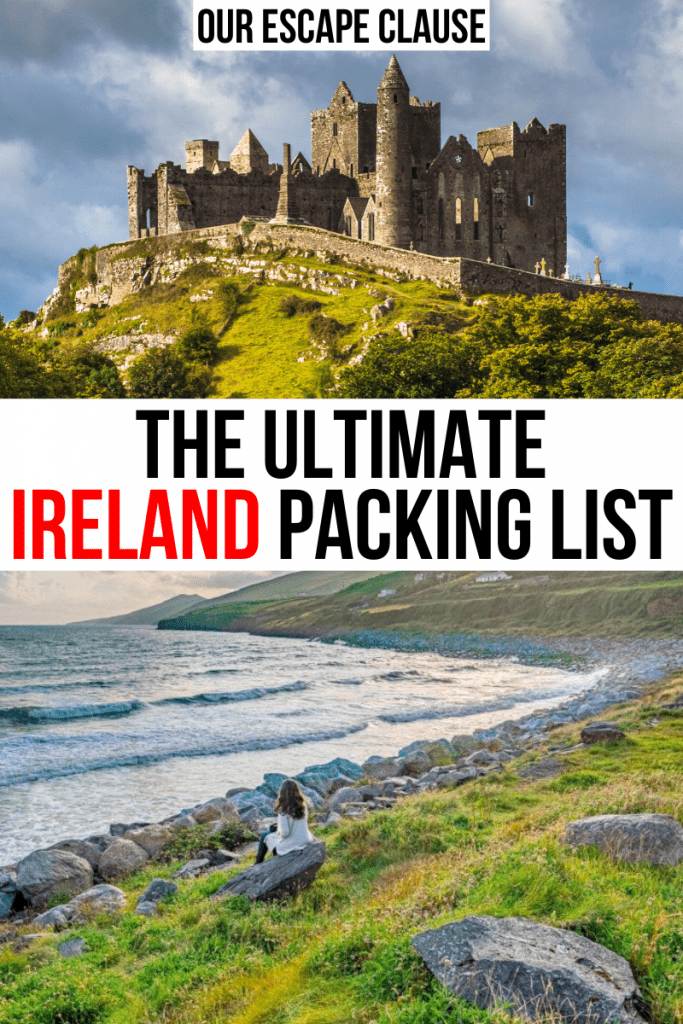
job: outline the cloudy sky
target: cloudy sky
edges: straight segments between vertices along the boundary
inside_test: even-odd
[[[179,572],[168,571],[141,572],[34,571],[30,572],[0,572],[0,624],[56,624],[125,613],[154,604],[180,594],[196,594],[208,598],[280,575],[275,572]]]
[[[82,247],[127,238],[126,164],[152,170],[162,161],[184,162],[184,140],[202,138],[219,139],[224,159],[248,126],[277,161],[284,140],[310,154],[309,112],[327,105],[340,78],[346,80],[357,100],[373,101],[387,58],[387,53],[194,54],[191,48],[191,0],[11,0],[0,5],[0,179],[4,183],[0,222],[0,311],[9,319],[22,308],[36,309],[56,285],[57,265]],[[492,0],[492,50],[485,54],[397,54],[414,95],[441,101],[443,139],[462,132],[474,143],[478,130],[516,120],[522,128],[535,115],[545,124],[564,121],[568,127],[568,201],[570,269],[584,275],[599,252],[606,279],[655,291],[683,293],[683,132],[683,4],[672,0]]]

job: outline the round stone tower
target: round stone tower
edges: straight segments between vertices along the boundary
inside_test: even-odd
[[[411,178],[412,174],[410,154],[410,105],[409,88],[396,57],[392,56],[378,89],[377,116],[377,154],[376,171],[378,218],[377,240],[383,244],[407,249],[411,241]]]

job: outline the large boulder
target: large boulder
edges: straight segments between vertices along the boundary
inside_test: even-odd
[[[193,817],[198,824],[203,824],[211,821],[234,820],[238,818],[237,811],[234,803],[224,797],[215,797],[194,808],[191,813]]]
[[[389,778],[394,778],[399,776],[403,768],[403,761],[399,758],[381,758],[373,756],[363,763],[363,777],[378,781],[383,781]]]
[[[103,852],[100,847],[86,840],[70,839],[52,845],[47,849],[54,850],[61,850],[72,853],[90,863],[93,869],[97,869]]]
[[[0,921],[7,920],[15,909],[19,895],[16,882],[16,873],[12,871],[6,871],[0,870]]]
[[[34,923],[41,927],[54,927],[57,931],[77,921],[86,921],[100,913],[107,913],[111,914],[123,909],[126,904],[126,895],[121,889],[107,884],[102,884],[92,887],[79,894],[66,904],[49,909],[35,919]]]
[[[608,721],[598,721],[587,724],[581,731],[580,736],[583,743],[587,744],[591,744],[599,742],[616,742],[621,739],[625,738],[625,734],[621,728],[616,724]]]
[[[123,838],[134,843],[145,851],[151,857],[155,856],[172,843],[176,836],[177,832],[175,828],[168,824],[152,824],[141,828],[128,830]]]
[[[62,850],[36,850],[21,860],[17,867],[17,888],[32,908],[42,909],[58,896],[71,896],[90,888],[93,883],[93,868],[88,861],[72,853]]]
[[[104,881],[111,881],[129,875],[148,861],[150,855],[141,847],[129,839],[121,838],[112,843],[103,854],[99,866],[99,872]]]
[[[572,846],[594,846],[613,859],[656,865],[676,865],[683,861],[683,828],[677,820],[668,814],[641,814],[601,815],[573,821],[567,824],[565,834],[566,842]]]
[[[608,949],[578,934],[520,918],[499,918],[476,916],[413,936],[412,942],[429,969],[448,990],[484,1009],[510,1003],[514,1012],[528,1019],[562,1019],[575,1024],[642,1024],[642,998],[628,962]]]
[[[338,790],[328,799],[327,804],[328,810],[337,810],[346,803],[353,803],[362,801],[362,796],[357,787],[343,787]]]
[[[219,899],[227,896],[242,894],[253,900],[267,901],[294,896],[312,883],[326,856],[325,843],[316,841],[299,850],[267,860],[261,864],[256,864],[237,875],[214,893],[211,899]]]

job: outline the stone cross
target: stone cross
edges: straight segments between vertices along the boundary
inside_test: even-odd
[[[570,264],[566,263],[565,268],[565,272],[563,276],[565,280],[570,280],[569,265]]]
[[[541,264],[537,261],[535,265],[535,272],[538,276],[539,273]]]
[[[492,260],[490,256],[488,256],[487,259],[487,263],[491,264]]]
[[[587,274],[587,275],[585,283],[587,284],[591,284],[591,276],[589,271]]]
[[[546,276],[546,262],[545,258],[542,258],[540,262],[541,269],[540,270],[540,275],[542,276]]]
[[[595,267],[595,273],[593,277],[593,284],[597,285],[601,285],[603,283],[602,278],[600,272],[600,265],[602,261],[600,259],[597,255],[594,261]]]

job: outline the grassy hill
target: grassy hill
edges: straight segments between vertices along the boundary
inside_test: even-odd
[[[431,977],[409,945],[411,935],[476,913],[524,917],[573,929],[624,956],[632,966],[654,1024],[679,1024],[683,1019],[683,868],[613,862],[593,849],[572,850],[561,841],[566,823],[584,816],[606,813],[662,812],[683,819],[683,711],[664,708],[683,687],[681,675],[654,688],[644,700],[609,713],[628,733],[619,744],[576,749],[578,726],[557,729],[550,744],[560,774],[534,781],[519,776],[519,768],[548,754],[540,747],[495,773],[463,786],[403,799],[394,809],[313,831],[327,842],[328,859],[310,888],[284,904],[251,904],[242,896],[211,903],[210,897],[237,869],[179,883],[179,890],[149,919],[134,912],[134,905],[153,877],[168,877],[208,838],[186,832],[170,862],[154,862],[122,882],[129,906],[118,918],[101,916],[56,935],[46,934],[26,943],[31,924],[15,928],[0,924],[0,1020],[5,1024],[297,1024],[503,1024],[511,1020],[502,1010],[486,1012],[453,998]],[[64,960],[56,947],[70,938],[83,938],[86,951]]]
[[[431,634],[466,633],[511,635],[661,637],[683,635],[683,572],[511,572],[509,580],[498,583],[476,583],[477,573],[397,573],[380,575],[355,583],[336,594],[319,597],[297,597],[275,603],[265,599],[251,605],[241,602],[237,591],[229,605],[217,598],[210,608],[199,608],[160,623],[160,628],[247,630],[266,634],[300,636],[339,636],[371,639],[382,634]],[[381,591],[395,592],[380,596]]]
[[[181,594],[156,604],[139,609],[132,612],[108,617],[74,622],[67,625],[156,625],[161,619],[171,616],[180,615],[202,603],[206,600],[199,595],[189,595]]]
[[[75,313],[73,294],[86,283],[83,266],[76,261],[62,284],[62,293],[48,316],[49,341],[64,350],[93,342],[122,366],[141,353],[135,350],[136,336],[178,337],[191,325],[208,325],[219,338],[219,346],[212,397],[267,398],[316,397],[332,382],[332,372],[360,353],[373,338],[391,329],[396,321],[408,320],[413,324],[446,322],[453,328],[475,315],[477,310],[455,300],[455,294],[428,282],[393,280],[368,266],[343,264],[337,257],[296,250],[283,250],[260,244],[256,250],[243,251],[244,243],[238,238],[230,249],[212,248],[206,240],[170,236],[138,240],[113,258],[143,261],[154,258],[164,261],[163,280],[132,294],[111,308]],[[369,310],[388,297],[396,302],[390,314],[374,324]],[[117,338],[127,337],[128,348],[117,351]],[[34,339],[34,333],[23,335],[28,342]],[[234,290],[221,288],[228,282]]]

